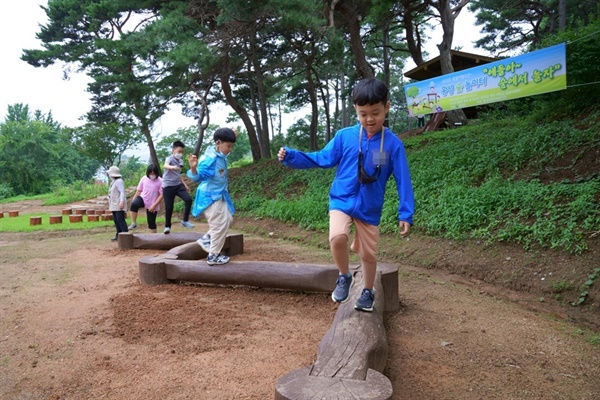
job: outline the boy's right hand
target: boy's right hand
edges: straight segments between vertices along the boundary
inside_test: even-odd
[[[279,162],[283,162],[284,159],[286,154],[286,151],[284,147],[281,147],[278,153],[278,158]]]

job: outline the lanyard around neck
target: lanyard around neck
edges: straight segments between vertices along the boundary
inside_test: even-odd
[[[362,153],[362,138],[363,128],[366,132],[366,128],[364,128],[361,124],[359,138],[359,152]],[[381,134],[380,149],[380,153],[384,152],[383,151],[384,137],[384,131],[385,127],[382,126]]]

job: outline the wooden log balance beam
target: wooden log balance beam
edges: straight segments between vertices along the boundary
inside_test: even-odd
[[[195,242],[205,234],[201,232],[173,232],[167,235],[154,233],[139,233],[126,232],[118,234],[118,248],[122,250],[137,249],[169,250],[185,244],[196,244],[197,247],[201,247]],[[223,249],[223,253],[230,256],[243,253],[243,235],[232,233],[227,235]],[[202,251],[202,254],[206,257],[206,253]]]
[[[373,312],[368,313],[355,310],[354,305],[363,288],[361,272],[354,272],[355,282],[350,293],[350,301],[340,305],[333,322],[320,344],[315,365],[295,370],[283,376],[276,382],[275,400],[327,399],[362,399],[387,400],[392,398],[393,390],[391,383],[383,373],[387,360],[388,348],[383,318],[385,296],[383,295],[382,273],[378,271],[375,283],[376,294]]]
[[[388,347],[382,313],[399,310],[398,283],[398,267],[390,264],[378,264],[375,285],[376,294],[373,313],[361,312],[353,308],[363,288],[362,273],[358,267],[351,268],[355,282],[350,292],[350,300],[344,304],[340,304],[332,325],[323,338],[318,349],[317,359],[314,365],[298,369],[284,375],[276,382],[275,400],[301,400],[309,398],[322,399],[352,400],[359,399],[388,400],[392,398],[393,390],[391,383],[383,373],[387,361]],[[185,281],[215,284],[243,285],[313,292],[332,292],[339,270],[334,266],[249,261],[239,262],[233,261],[225,265],[214,267],[197,260],[206,254],[195,241],[173,248],[163,255],[139,259],[139,274],[141,283],[151,285]]]

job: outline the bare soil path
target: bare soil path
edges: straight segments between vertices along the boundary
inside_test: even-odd
[[[315,362],[318,344],[334,318],[336,307],[327,294],[311,294],[243,287],[192,285],[141,286],[137,279],[137,262],[141,257],[158,253],[145,250],[121,251],[109,240],[114,230],[101,228],[92,232],[79,232],[15,234],[0,232],[0,399],[128,399],[273,399],[275,381],[284,374]],[[575,262],[567,256],[550,263],[521,263],[523,278],[502,286],[478,280],[476,272],[450,274],[471,265],[500,269],[499,265],[520,262],[529,258],[512,247],[485,249],[439,243],[436,251],[415,236],[408,241],[389,238],[382,241],[383,257],[400,266],[401,311],[385,317],[390,356],[384,373],[391,379],[396,399],[600,399],[600,348],[586,340],[598,325],[599,316],[591,312],[576,314],[551,302],[541,302],[538,288],[544,273],[561,274],[560,265]],[[270,221],[236,218],[234,230],[244,233],[244,253],[234,259],[320,263],[332,263],[321,234],[306,232]],[[27,212],[41,212],[39,204],[10,204]],[[525,285],[527,276],[532,281],[530,291],[513,291],[510,286]],[[199,222],[195,229],[201,231],[207,227]],[[436,269],[445,261],[446,269]]]

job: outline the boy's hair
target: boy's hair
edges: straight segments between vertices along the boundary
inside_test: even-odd
[[[179,140],[175,140],[172,145],[172,149],[179,148],[177,147],[185,148],[185,144],[181,141]]]
[[[362,106],[369,105],[373,105],[378,103],[382,103],[385,105],[388,101],[389,90],[385,83],[374,78],[365,78],[356,83],[352,93],[353,101],[354,105]]]
[[[150,174],[153,173],[158,177],[160,174],[159,167],[153,164],[149,164],[146,170],[146,175],[148,178]]]
[[[220,128],[215,131],[213,138],[214,142],[219,141],[224,142],[235,143],[237,137],[235,133],[232,129],[228,128]]]

